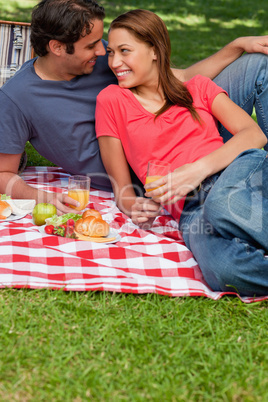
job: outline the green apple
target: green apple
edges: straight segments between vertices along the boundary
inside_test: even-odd
[[[51,217],[57,213],[57,210],[55,205],[47,203],[38,203],[34,208],[32,213],[33,221],[35,225],[40,226],[44,225],[46,223],[45,221],[46,219]]]

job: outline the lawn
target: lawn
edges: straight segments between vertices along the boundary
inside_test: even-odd
[[[231,401],[262,402],[268,400],[268,302],[245,304],[235,297],[225,297],[218,301],[197,297],[173,298],[157,295],[116,294],[105,292],[77,292],[20,290],[2,289],[0,293],[0,401],[7,401],[142,401]],[[207,56],[238,36],[268,34],[266,18],[267,14],[267,0],[219,0],[203,0],[127,1],[120,0],[115,2],[103,1],[107,16],[105,27],[106,33],[109,22],[118,14],[131,8],[146,8],[156,12],[165,20],[169,29],[173,47],[172,60],[175,65],[185,67]],[[0,0],[0,19],[30,21],[30,11],[36,0]],[[30,165],[48,164],[28,145],[27,150]]]

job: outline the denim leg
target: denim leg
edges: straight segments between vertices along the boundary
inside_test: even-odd
[[[268,258],[264,255],[268,248],[268,187],[265,178],[268,173],[268,159],[265,151],[257,150],[250,150],[241,154],[220,176],[209,192],[204,204],[197,208],[192,215],[183,215],[181,227],[186,244],[192,251],[201,269],[205,279],[212,289],[218,291],[237,291],[241,294],[250,296],[268,294]]]
[[[255,106],[257,120],[259,125],[267,137],[268,139],[268,56],[254,53],[256,54],[245,54],[232,63],[221,72],[214,80],[215,83],[227,91],[231,99],[238,105],[244,109],[247,113],[251,115],[253,110],[253,106]],[[221,124],[219,130],[225,142],[232,136]],[[264,148],[268,151],[268,143]]]
[[[268,173],[268,160],[266,151],[254,149],[243,152],[222,173],[209,193],[205,201],[203,214],[220,236],[229,239],[236,237],[240,238],[252,244],[268,250],[268,185],[267,181]]]
[[[212,290],[216,291],[233,292],[237,292],[242,296],[259,296],[268,295],[268,257],[264,256],[264,250],[254,247],[238,238],[229,239],[225,239],[215,234],[213,235],[196,233],[190,236],[191,249],[196,259],[203,274],[205,280]],[[197,218],[194,224],[198,225]]]

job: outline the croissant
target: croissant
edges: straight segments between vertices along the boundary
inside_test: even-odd
[[[94,209],[89,209],[87,210],[83,213],[82,218],[85,218],[89,216],[94,216],[99,219],[102,219],[102,217],[99,211],[98,211]]]
[[[110,228],[108,223],[101,218],[97,218],[94,216],[88,216],[84,218],[83,219],[83,215],[82,218],[78,219],[75,224],[75,231],[80,234],[87,236],[94,237],[106,237],[109,233]]]

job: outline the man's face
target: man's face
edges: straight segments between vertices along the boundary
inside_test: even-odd
[[[69,54],[65,52],[63,56],[62,65],[66,79],[71,79],[79,75],[87,74],[91,74],[94,68],[98,56],[104,56],[106,53],[105,49],[101,40],[103,35],[103,21],[95,19],[97,20],[92,21],[93,25],[94,25],[91,31],[91,33],[81,38],[76,42],[74,44],[74,54]]]

